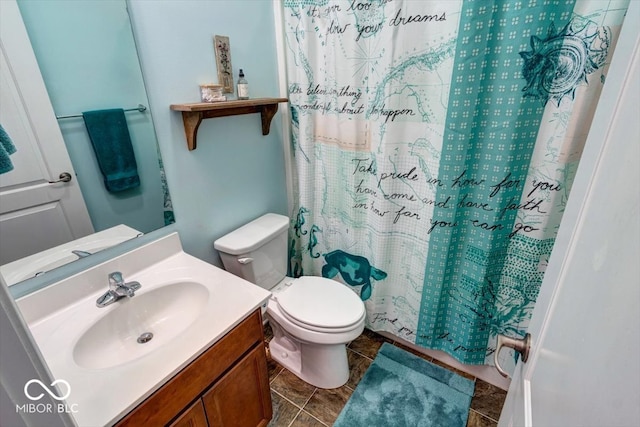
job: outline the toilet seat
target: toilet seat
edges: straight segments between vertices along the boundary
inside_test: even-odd
[[[344,285],[331,279],[319,277],[302,277],[292,281],[283,291],[271,298],[278,306],[283,316],[293,323],[303,328],[319,332],[330,333],[339,333],[349,331],[360,325],[366,314],[364,304],[358,296]]]

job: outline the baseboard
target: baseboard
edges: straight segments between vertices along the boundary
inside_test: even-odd
[[[482,380],[504,390],[508,390],[510,384],[510,380],[501,376],[493,366],[485,365],[472,365],[462,364],[446,353],[442,351],[423,348],[400,338],[390,333],[382,331],[375,332],[389,339],[400,343],[416,351],[431,357],[450,366]]]

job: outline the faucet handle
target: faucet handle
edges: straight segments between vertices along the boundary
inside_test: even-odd
[[[116,287],[120,286],[124,284],[124,280],[122,276],[122,273],[118,271],[114,272],[109,274],[109,286],[112,287]]]
[[[121,272],[117,271],[111,273],[108,275],[109,285],[109,290],[96,301],[97,307],[104,307],[118,300],[123,297],[131,297],[135,296],[135,291],[139,290],[141,287],[140,283],[136,281],[125,283],[124,279]]]

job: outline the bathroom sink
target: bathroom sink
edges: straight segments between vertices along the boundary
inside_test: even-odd
[[[184,252],[176,232],[17,299],[18,307],[54,378],[68,382],[71,393],[65,400],[67,407],[78,409],[72,414],[78,426],[113,425],[256,310],[271,296],[269,292]],[[108,289],[108,278],[114,272],[120,272],[126,282],[138,281],[141,286],[132,297],[124,297],[104,307],[98,307],[96,302]]]
[[[161,286],[144,293],[144,288],[132,298],[124,298],[115,303],[115,307],[90,326],[80,337],[73,349],[73,358],[79,366],[91,369],[101,369],[116,366],[136,360],[170,341],[190,326],[198,317],[207,304],[209,297],[209,290],[201,284],[193,282],[182,282]]]

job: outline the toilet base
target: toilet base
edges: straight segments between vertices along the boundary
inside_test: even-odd
[[[328,389],[342,387],[349,379],[349,369],[347,357],[346,344],[315,344],[297,341],[288,336],[276,322],[270,321],[274,336],[268,345],[272,358],[281,365],[304,381],[318,388]]]

